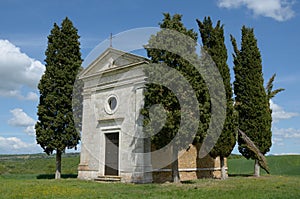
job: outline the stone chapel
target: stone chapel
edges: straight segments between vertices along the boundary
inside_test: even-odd
[[[78,167],[78,179],[92,180],[115,181],[138,183],[146,183],[171,181],[171,167],[169,166],[162,168],[157,167],[159,159],[151,157],[151,144],[149,139],[139,139],[143,132],[141,116],[140,111],[143,106],[143,90],[145,86],[146,78],[143,72],[143,67],[149,61],[144,57],[121,51],[110,47],[107,49],[86,68],[81,73],[79,78],[84,81],[83,96],[83,107],[81,144],[80,163]],[[179,165],[179,169],[181,180],[188,180],[206,177],[220,178],[221,174],[220,162],[218,158],[214,159],[209,156],[202,159],[198,158],[199,145],[196,146],[192,145],[188,149],[180,152]]]

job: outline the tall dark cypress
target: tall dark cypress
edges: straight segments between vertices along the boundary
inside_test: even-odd
[[[196,136],[195,141],[197,142],[202,140],[206,131],[209,121],[209,96],[207,92],[207,89],[201,76],[193,66],[180,55],[164,49],[148,48],[152,46],[161,45],[176,49],[179,53],[189,56],[196,60],[197,58],[195,45],[196,47],[197,34],[192,30],[188,30],[181,21],[182,16],[178,14],[171,16],[170,14],[166,13],[161,24],[160,22],[161,31],[151,37],[147,46],[146,47],[148,57],[150,57],[151,63],[164,64],[180,73],[188,81],[196,95],[197,101],[201,113],[200,123],[197,119],[185,126],[188,128],[199,125],[198,130],[196,127]],[[165,122],[161,130],[157,134],[153,135],[151,140],[154,145],[158,148],[164,147],[172,141],[172,154],[174,158],[174,162],[172,164],[172,176],[174,182],[180,182],[178,167],[178,152],[183,149],[187,149],[189,145],[193,141],[193,137],[191,137],[191,131],[179,131],[181,124],[181,117],[186,117],[182,111],[184,106],[188,106],[191,104],[180,104],[174,93],[168,88],[162,85],[148,83],[145,94],[145,107],[143,114],[145,117],[145,124],[147,125],[152,122],[165,121]],[[180,91],[180,96],[188,101],[189,101],[188,97],[191,93],[186,89],[181,80],[177,80],[175,75],[169,70],[162,74],[163,69],[159,71],[152,70],[146,71],[146,75],[151,74],[152,77],[160,79],[160,77],[164,76],[164,81],[173,85]],[[157,104],[160,104],[164,107],[166,118],[162,118],[161,114],[157,114],[155,118],[149,118],[149,109]],[[188,45],[180,35],[181,34],[185,35],[191,38],[192,42]],[[173,30],[175,32],[164,32],[165,29]],[[187,143],[186,141],[189,136],[191,138],[191,142]],[[179,133],[179,137],[175,137]]]
[[[69,19],[65,18],[60,27],[55,23],[48,38],[48,46],[45,53],[46,57],[45,61],[46,65],[46,70],[39,83],[38,87],[40,94],[40,98],[38,108],[38,120],[35,126],[37,143],[41,145],[41,146],[48,155],[56,151],[56,179],[60,178],[61,174],[61,156],[65,149],[75,148],[79,142],[80,138],[80,134],[79,129],[75,127],[72,109],[73,86],[82,62],[80,50],[80,46],[78,32]]]
[[[237,133],[236,117],[234,111],[232,95],[232,87],[230,81],[230,70],[227,64],[227,50],[225,45],[224,36],[224,27],[219,20],[214,28],[212,21],[210,17],[205,17],[202,23],[198,18],[197,21],[201,35],[203,47],[211,57],[218,69],[223,79],[223,83],[225,88],[226,96],[226,117],[222,132],[217,142],[214,147],[210,152],[210,154],[213,158],[220,157],[222,168],[222,179],[225,179],[227,177],[225,169],[224,158],[228,157],[231,153],[235,145],[236,141],[236,131]]]
[[[264,87],[264,82],[262,70],[262,63],[261,56],[254,33],[254,29],[243,26],[242,29],[242,33],[241,50],[238,49],[236,41],[232,35],[231,38],[234,50],[234,69],[235,75],[234,88],[234,92],[236,96],[235,101],[235,107],[238,112],[238,123],[239,127],[254,143],[258,147],[262,154],[265,154],[269,151],[272,144],[271,139],[272,135],[271,128],[271,123],[272,121],[269,100]],[[238,140],[239,150],[241,154],[248,159],[250,158],[255,160],[255,171],[254,175],[259,176],[259,168],[256,154],[249,149],[243,140],[239,136]]]

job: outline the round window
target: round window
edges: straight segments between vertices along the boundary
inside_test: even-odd
[[[118,106],[118,97],[115,95],[110,95],[106,100],[105,107],[104,105],[106,113],[111,114],[112,114],[117,110]]]
[[[115,110],[117,106],[117,101],[116,97],[112,96],[114,97],[110,97],[108,100],[108,104],[111,111]]]

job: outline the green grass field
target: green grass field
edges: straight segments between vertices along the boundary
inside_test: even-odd
[[[64,155],[62,164],[63,180],[53,180],[54,174],[55,160],[54,156],[47,156],[43,154],[36,155],[12,156],[0,156],[0,198],[300,198],[300,156],[271,156],[267,157],[272,174],[267,176],[262,172],[263,176],[259,178],[251,177],[253,166],[253,161],[235,156],[228,160],[230,178],[224,181],[209,179],[202,179],[184,182],[181,184],[148,184],[144,185],[116,183],[100,183],[89,181],[76,180],[77,167],[79,160],[79,154],[70,154]]]
[[[267,161],[270,168],[270,171],[271,175],[279,175],[292,176],[296,176],[300,177],[300,155],[287,155],[285,156],[267,156]],[[254,165],[254,161],[252,160],[248,160],[244,158],[241,156],[231,156],[228,161],[229,174],[234,175],[252,175],[253,173]],[[264,170],[260,170],[262,175],[266,175],[266,173]]]
[[[21,179],[19,178],[25,179],[23,178],[33,179],[50,178],[54,178],[55,164],[55,156],[49,156],[45,154],[35,154],[33,155],[0,155],[0,178],[16,178]],[[73,153],[75,154],[64,154],[62,158],[62,167],[63,177],[75,177],[76,179],[77,173],[77,169],[79,162],[79,154]]]

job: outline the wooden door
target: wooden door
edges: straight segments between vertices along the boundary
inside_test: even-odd
[[[106,143],[105,150],[105,175],[113,175],[118,176],[119,168],[119,133],[109,133],[105,134],[105,145]]]

